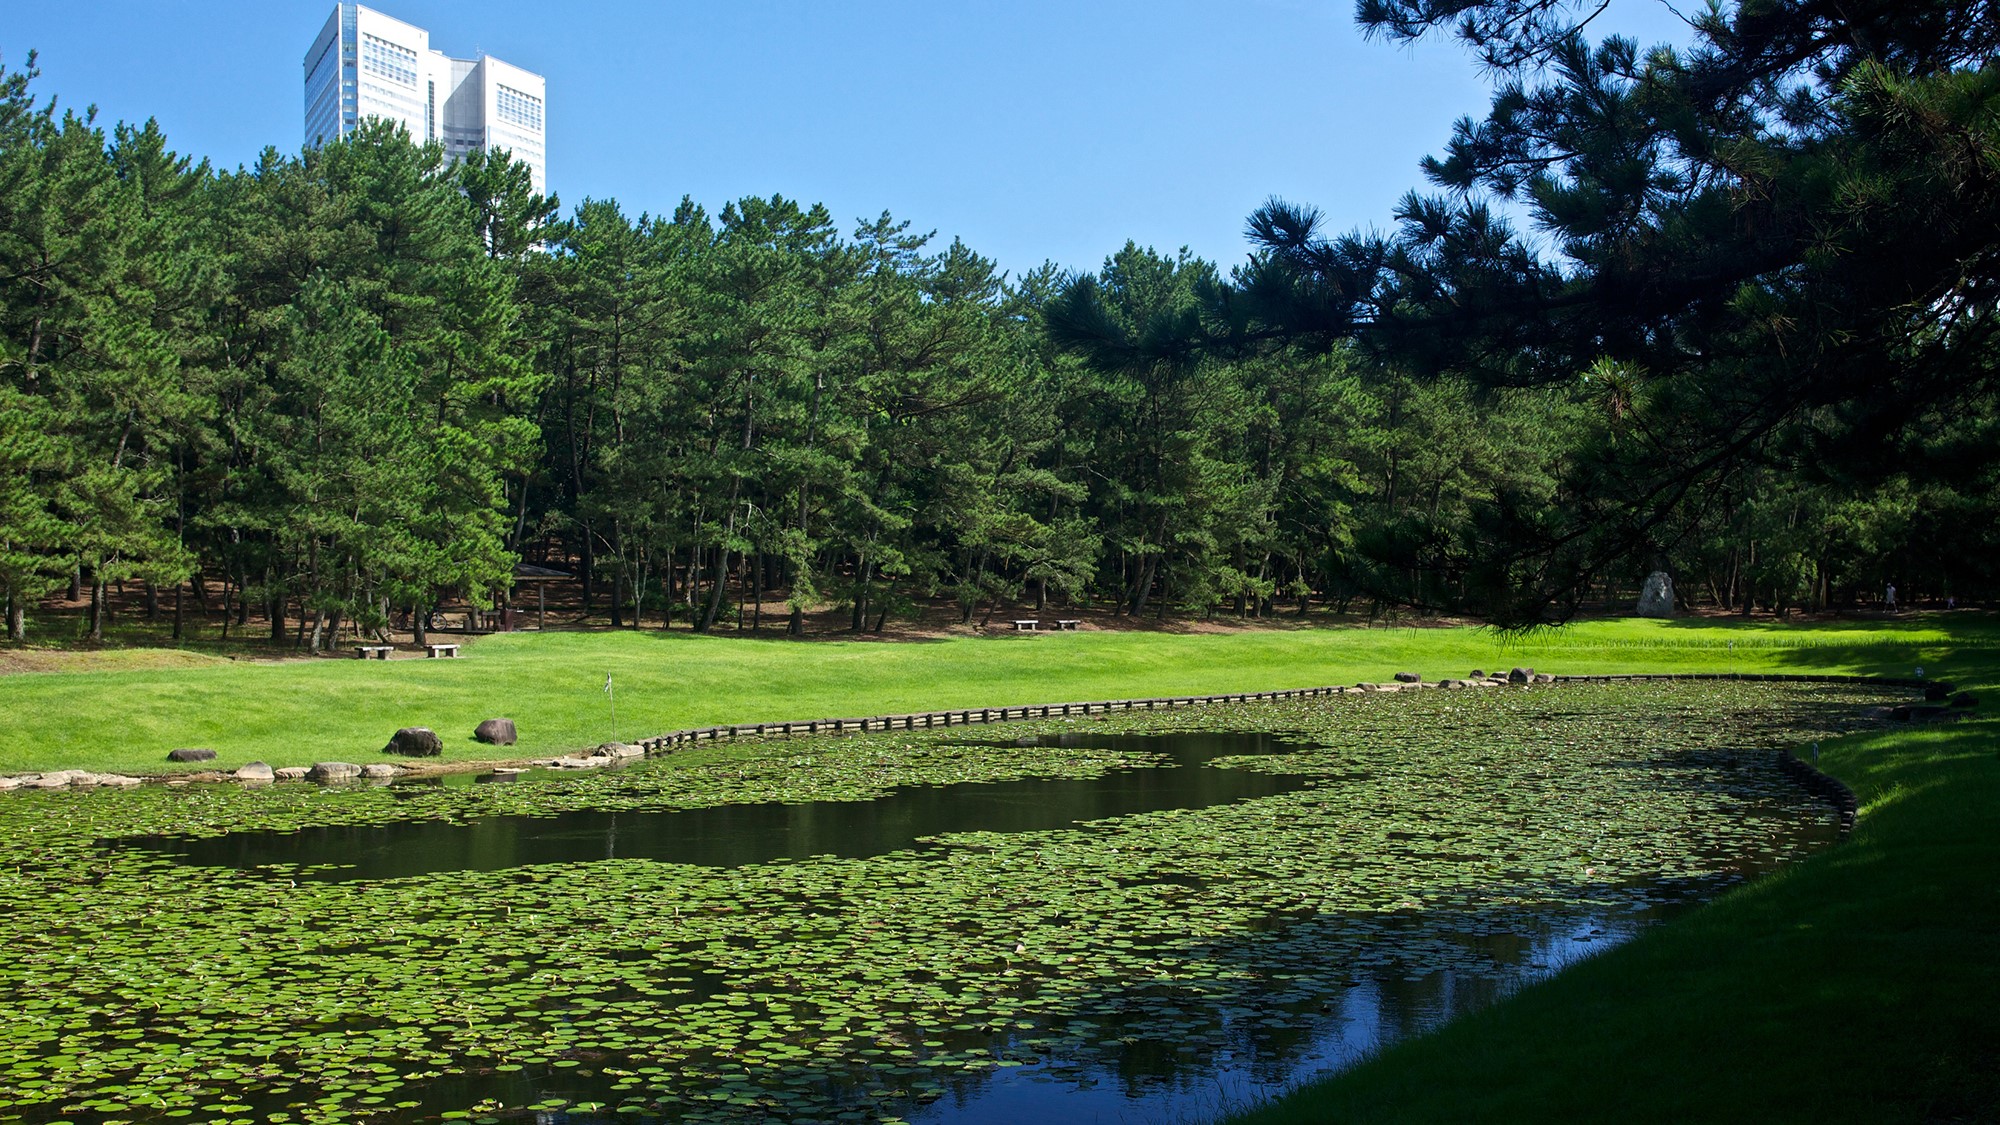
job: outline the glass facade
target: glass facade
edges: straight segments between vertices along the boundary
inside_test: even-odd
[[[325,143],[351,132],[361,120],[372,117],[399,122],[416,142],[443,141],[448,158],[455,159],[478,147],[503,149],[530,166],[536,190],[545,190],[545,80],[490,56],[459,61],[429,47],[429,32],[359,4],[339,3],[303,59],[305,139],[310,146]]]
[[[540,99],[501,84],[496,86],[496,112],[499,119],[539,132],[543,127],[542,103]]]

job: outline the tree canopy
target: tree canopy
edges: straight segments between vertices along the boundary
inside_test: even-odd
[[[1248,220],[1257,252],[1236,269],[1128,243],[1082,276],[1047,266],[1011,278],[974,250],[885,213],[849,221],[780,194],[635,215],[608,198],[563,208],[502,153],[451,161],[388,125],[228,171],[173,153],[156,125],[104,127],[33,90],[34,68],[0,72],[0,589],[15,639],[33,606],[68,583],[97,634],[118,586],[194,598],[230,631],[260,616],[274,639],[314,649],[459,601],[480,610],[506,604],[519,559],[574,571],[589,611],[619,626],[804,628],[806,610],[835,605],[855,632],[936,603],[968,622],[1010,605],[1093,601],[1121,614],[1413,606],[1522,626],[1560,619],[1667,569],[1688,598],[1730,608],[1851,605],[1900,580],[1908,598],[1993,589],[2000,415],[1993,361],[2000,214],[2000,15],[1991,5],[1739,1],[1697,15],[1684,49],[1590,37],[1599,7],[1560,0],[1362,0],[1361,25],[1386,39],[1458,35],[1499,80],[1487,115],[1460,122],[1387,233],[1329,233],[1313,208],[1274,200]]]

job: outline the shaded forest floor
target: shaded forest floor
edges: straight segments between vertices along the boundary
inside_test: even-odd
[[[181,600],[181,638],[175,639],[172,595],[164,593],[151,603],[140,588],[113,589],[102,642],[88,639],[89,601],[56,596],[44,600],[30,616],[28,641],[18,644],[0,641],[0,673],[194,667],[207,659],[278,660],[313,658],[307,647],[311,624],[288,615],[283,639],[273,639],[269,617],[258,609],[241,616],[224,613],[220,584],[210,582],[205,605],[186,592]],[[879,618],[874,615],[857,631],[850,607],[828,602],[803,615],[803,634],[792,640],[904,642],[1012,634],[1014,620],[1038,619],[1042,630],[1053,630],[1060,619],[1074,619],[1086,630],[1201,635],[1246,631],[1333,628],[1456,628],[1479,625],[1476,621],[1372,605],[1363,598],[1336,604],[1314,602],[1302,614],[1296,603],[1268,606],[1262,614],[1227,607],[1202,615],[1152,605],[1139,615],[1119,612],[1106,602],[983,605],[969,617],[952,598],[936,598]],[[627,613],[615,627],[601,596],[587,609],[579,583],[567,581],[519,590],[516,615],[519,631],[692,631],[690,606],[675,605],[670,619],[655,605],[635,625]],[[1861,625],[1904,622],[1945,612],[1941,604],[1889,613],[1871,605],[1777,615],[1761,609],[1751,614],[1709,606],[1689,607],[1680,619],[1714,624]],[[717,637],[785,637],[789,610],[779,591],[757,602],[733,603],[709,633]],[[481,619],[468,604],[442,606],[433,630],[444,642],[499,631],[497,614]],[[1587,602],[1577,620],[1619,619],[1629,615],[1630,600]],[[364,641],[347,625],[321,656],[351,657],[353,643],[379,643],[373,632]],[[407,621],[378,635],[408,655],[422,655]],[[1966,605],[1952,613],[1976,617],[1982,610]]]

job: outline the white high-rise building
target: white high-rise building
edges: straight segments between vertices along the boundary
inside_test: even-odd
[[[475,148],[503,149],[532,169],[535,191],[546,192],[545,78],[490,56],[455,59],[429,47],[429,32],[356,3],[339,3],[304,59],[304,129],[306,144],[317,146],[352,132],[362,120],[373,117],[400,122],[416,142],[442,141],[448,158],[456,159]]]

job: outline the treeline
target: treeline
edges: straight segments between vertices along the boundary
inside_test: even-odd
[[[962,243],[941,246],[886,214],[844,231],[825,210],[774,197],[637,217],[602,199],[568,210],[532,191],[525,168],[477,154],[456,166],[384,125],[323,148],[223,172],[173,153],[156,126],[103,128],[30,93],[31,66],[0,76],[0,586],[11,638],[23,638],[30,609],[66,584],[90,591],[89,633],[100,636],[113,585],[138,585],[181,636],[192,607],[240,632],[256,617],[272,638],[321,650],[344,628],[371,633],[451,599],[504,605],[519,559],[575,572],[588,608],[622,625],[802,627],[807,609],[838,604],[858,632],[945,597],[967,621],[1009,604],[1090,601],[1124,612],[1269,613],[1376,600],[1447,606],[1479,594],[1496,509],[1515,515],[1562,508],[1583,450],[1631,432],[1631,392],[1610,369],[1558,386],[1500,388],[1406,371],[1394,356],[1299,340],[1227,348],[1183,346],[1229,284],[1210,263],[1128,245],[1084,280],[1047,266],[1011,280]],[[1659,548],[1591,576],[1632,585],[1657,564],[1677,570],[1684,594],[1781,606],[1854,600],[1896,575],[1912,594],[1990,580],[1990,564],[1965,557],[1963,539],[1912,534],[1935,506],[1916,493],[1858,496],[1803,483],[1774,449],[1683,507],[1684,525]],[[1087,287],[1101,347],[1050,329]],[[1959,519],[1992,521],[1991,497],[1952,497]],[[763,620],[775,594],[786,620]]]

